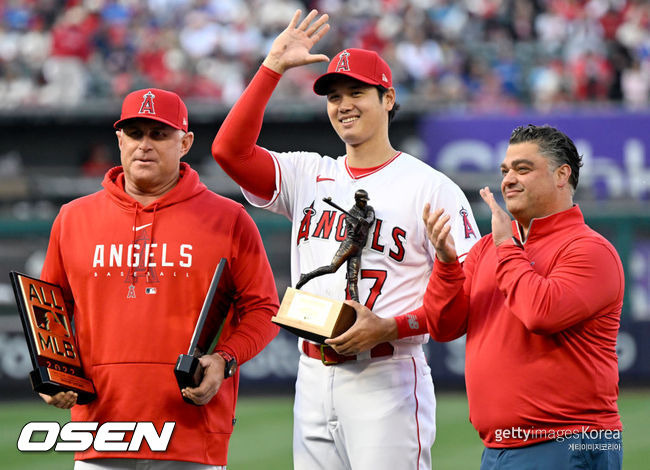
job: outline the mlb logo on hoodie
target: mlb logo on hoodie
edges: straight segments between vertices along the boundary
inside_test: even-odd
[[[147,287],[145,290],[145,294],[156,294],[157,292],[156,288],[154,287]]]

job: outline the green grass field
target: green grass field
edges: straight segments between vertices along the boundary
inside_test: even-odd
[[[292,401],[291,397],[275,397],[265,398],[241,397],[238,406],[238,421],[231,443],[228,470],[291,470]],[[67,422],[70,414],[35,401],[0,403],[0,468],[7,470],[40,469],[56,470],[72,468],[72,453],[20,453],[15,447],[21,428],[27,421],[44,420]],[[467,418],[467,405],[465,395],[460,393],[440,393],[437,398],[438,402],[437,423],[438,428],[436,442],[433,448],[433,469],[440,470],[476,469],[479,465],[482,444]],[[624,466],[626,470],[647,469],[650,461],[650,440],[648,436],[648,419],[650,415],[650,390],[630,390],[621,392],[619,405],[624,425]]]

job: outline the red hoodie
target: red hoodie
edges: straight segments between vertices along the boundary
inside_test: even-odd
[[[174,421],[176,425],[167,452],[152,452],[144,441],[138,453],[100,453],[92,449],[76,455],[75,459],[110,458],[135,458],[191,461],[215,465],[226,465],[227,445],[232,432],[239,376],[224,381],[217,395],[206,406],[194,406],[183,402],[173,371],[178,354],[187,352],[197,318],[217,264],[221,257],[227,258],[236,292],[234,304],[221,336],[219,348],[233,354],[241,364],[253,357],[277,334],[277,327],[269,321],[278,308],[277,291],[257,227],[241,205],[209,191],[199,180],[198,174],[185,163],[181,163],[179,181],[176,187],[146,208],[124,193],[124,176],[121,166],[109,170],[103,182],[104,190],[73,201],[63,206],[53,225],[42,279],[61,285],[74,319],[77,339],[85,373],[94,383],[98,397],[91,404],[73,406],[71,412],[73,421],[153,421],[159,434],[164,423]]]

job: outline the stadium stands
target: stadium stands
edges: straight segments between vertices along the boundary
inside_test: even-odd
[[[175,90],[186,98],[228,107],[237,98],[260,63],[278,30],[285,27],[295,8],[316,8],[331,15],[333,28],[324,41],[323,52],[331,54],[345,47],[363,47],[378,50],[392,65],[400,100],[414,106],[451,108],[475,112],[518,109],[530,106],[546,111],[574,103],[615,102],[636,110],[650,104],[650,2],[639,0],[298,0],[5,0],[0,2],[0,109],[33,106],[80,106],[88,99],[118,99],[134,88],[153,86]],[[296,94],[306,102],[315,101],[308,86],[321,69],[316,66],[308,70],[293,70],[281,84],[280,94],[295,102]]]

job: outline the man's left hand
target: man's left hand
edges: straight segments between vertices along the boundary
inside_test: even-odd
[[[494,244],[498,246],[506,241],[511,240],[513,235],[512,230],[512,223],[509,215],[499,206],[489,188],[487,186],[480,190],[480,194],[485,203],[489,206],[492,214],[491,221],[492,233]]]
[[[398,335],[397,324],[394,318],[381,318],[374,314],[371,310],[357,302],[352,300],[346,300],[345,303],[351,306],[356,310],[357,318],[354,324],[345,332],[337,337],[325,340],[325,343],[329,345],[338,353],[344,355],[355,355],[371,349],[379,343],[398,339]]]
[[[225,361],[223,357],[216,353],[211,355],[205,355],[199,358],[200,363],[203,368],[203,377],[201,382],[198,387],[187,387],[182,390],[182,395],[191,400],[198,405],[206,405],[216,395],[224,379]]]

